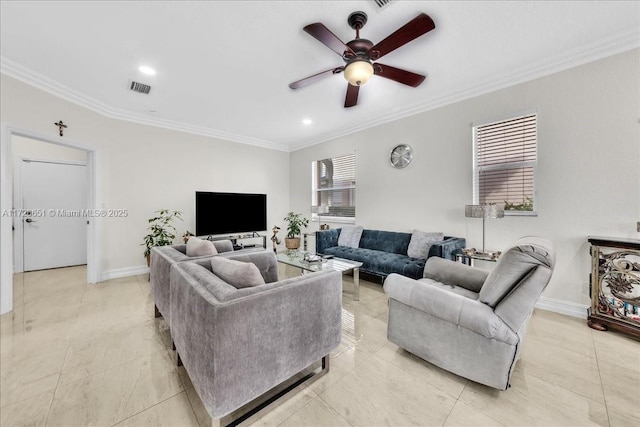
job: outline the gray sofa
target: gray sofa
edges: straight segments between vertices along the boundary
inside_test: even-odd
[[[375,276],[381,281],[390,274],[395,273],[416,279],[421,278],[424,270],[426,259],[412,258],[407,253],[413,233],[394,232],[378,230],[364,229],[357,248],[338,246],[338,240],[342,229],[335,229],[316,231],[316,253],[362,262],[360,272]],[[444,240],[432,245],[427,257],[435,256],[453,260],[457,251],[464,248],[466,243],[465,239],[451,236],[444,236]]]
[[[388,275],[383,289],[389,298],[388,339],[402,348],[444,369],[474,381],[502,390],[506,390],[522,346],[528,322],[536,302],[550,280],[555,264],[555,252],[551,243],[545,239],[534,237],[525,237],[518,240],[501,255],[494,269],[490,272],[455,262],[433,257],[427,261],[423,279],[415,280],[395,274]]]
[[[243,406],[318,361],[328,361],[328,354],[337,347],[341,338],[341,314],[342,280],[340,272],[328,271],[316,272],[289,279],[278,281],[276,257],[272,250],[234,255],[228,259],[255,263],[266,283],[255,287],[237,288],[222,280],[212,271],[211,258],[178,263],[171,268],[170,278],[171,328],[177,352],[201,400],[214,422],[223,420]]]
[[[189,257],[186,253],[186,244],[179,245],[159,246],[151,248],[150,279],[151,290],[155,306],[155,317],[164,317],[168,324],[170,322],[170,268],[174,263],[211,257],[211,255],[200,257]],[[233,243],[229,240],[221,240],[212,242],[219,254],[229,254],[233,253]]]

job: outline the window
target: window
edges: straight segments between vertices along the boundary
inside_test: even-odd
[[[535,214],[535,178],[537,162],[537,123],[536,114],[530,114],[474,127],[474,204],[487,204],[496,203],[504,206],[506,215],[530,215]]]
[[[352,154],[334,158],[320,160],[312,162],[312,220],[319,221],[323,218],[337,222],[355,222],[355,191],[356,185],[355,154]]]

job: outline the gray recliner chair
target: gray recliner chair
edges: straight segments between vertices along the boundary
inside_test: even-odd
[[[400,347],[446,370],[479,383],[506,391],[521,349],[529,319],[538,299],[551,278],[555,263],[555,252],[550,241],[538,237],[523,237],[504,251],[491,272],[433,256],[426,262],[423,279],[415,280],[396,274],[389,275],[384,283],[384,289],[389,299],[388,339]]]

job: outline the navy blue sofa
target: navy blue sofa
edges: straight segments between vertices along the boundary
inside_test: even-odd
[[[336,229],[316,231],[316,253],[362,262],[361,272],[376,276],[382,280],[392,273],[397,273],[415,279],[422,278],[426,260],[408,257],[407,252],[412,234],[408,233],[364,229],[359,244],[358,248],[338,246],[338,239],[341,229]],[[464,238],[445,236],[443,241],[432,246],[429,252],[429,257],[435,256],[455,260],[454,252],[464,248],[466,243]]]

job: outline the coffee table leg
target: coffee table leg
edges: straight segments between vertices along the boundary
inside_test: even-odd
[[[354,299],[355,301],[359,301],[359,268],[354,268],[353,274],[354,284]]]

